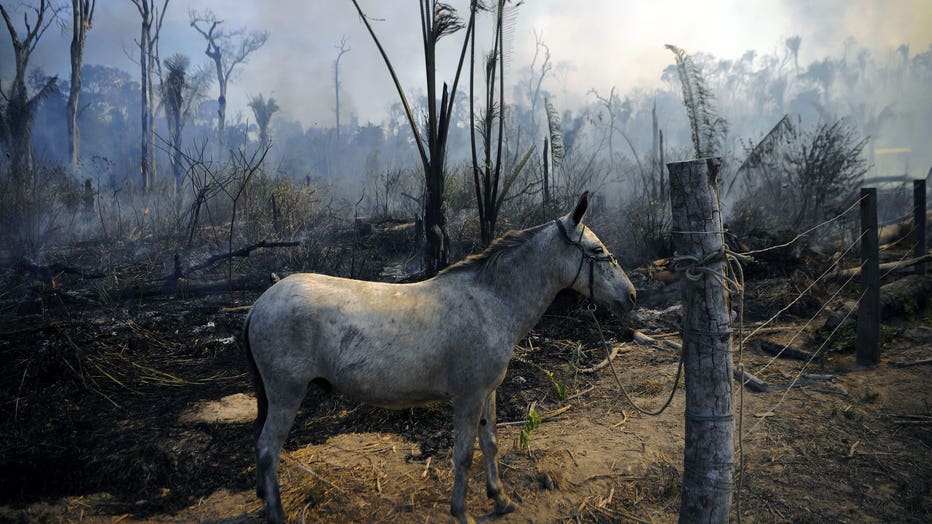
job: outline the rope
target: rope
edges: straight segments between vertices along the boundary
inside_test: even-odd
[[[636,404],[621,381],[610,354],[609,350],[599,323],[595,314],[596,307],[594,303],[591,303],[587,309],[597,329],[599,336],[601,345],[604,351],[615,381],[619,387],[626,401],[637,411],[643,414],[651,416],[657,416],[664,412],[671,403],[676,391],[682,372],[685,352],[681,349],[676,376],[672,383],[671,391],[666,400],[661,407],[655,410],[650,410],[642,407]]]
[[[744,325],[745,281],[742,263],[753,259],[746,253],[737,253],[732,251],[723,243],[719,250],[701,257],[690,255],[678,255],[674,257],[674,268],[684,274],[688,284],[697,284],[706,276],[714,278],[723,286],[724,290],[732,295],[738,295],[738,340],[736,369],[744,376],[743,355],[743,347],[747,337],[743,337]],[[737,462],[735,471],[736,481],[734,486],[737,520],[741,521],[740,493],[743,488],[745,465],[743,459],[743,437],[744,391],[745,381],[741,379],[738,391],[738,429],[735,435],[735,445]],[[695,421],[721,421],[734,420],[734,414],[712,416],[691,414],[687,412],[684,418]],[[724,262],[724,273],[710,267],[712,263],[717,264]],[[731,329],[716,334],[730,337]],[[683,328],[683,334],[696,333],[696,331]],[[693,285],[687,285],[687,293],[693,293]],[[681,353],[681,365],[684,357]]]

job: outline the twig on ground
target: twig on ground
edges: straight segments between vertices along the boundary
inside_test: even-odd
[[[294,466],[309,474],[318,480],[324,483],[338,492],[342,495],[346,497],[346,492],[331,482],[322,477],[307,466],[292,457],[287,453],[282,453],[282,457],[285,461]]]

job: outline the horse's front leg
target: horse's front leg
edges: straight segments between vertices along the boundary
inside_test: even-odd
[[[503,514],[515,511],[517,507],[501,489],[497,460],[498,447],[496,437],[496,392],[494,388],[487,396],[483,406],[479,423],[479,442],[484,458],[486,469],[486,484],[487,496],[495,501],[494,511],[498,514]]]
[[[465,502],[467,488],[468,472],[471,466],[478,425],[485,398],[484,394],[479,393],[470,396],[458,398],[454,402],[454,447],[453,451],[454,467],[454,483],[451,501],[451,514],[461,523],[474,524],[474,519],[466,513]]]

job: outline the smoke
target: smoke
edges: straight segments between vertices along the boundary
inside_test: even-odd
[[[526,71],[535,50],[534,30],[540,32],[552,52],[553,70],[542,85],[557,109],[579,112],[595,101],[587,93],[594,88],[607,93],[614,85],[621,96],[667,87],[662,77],[673,58],[662,46],[669,41],[686,49],[737,62],[749,49],[759,56],[786,57],[786,39],[797,34],[801,39],[799,62],[802,68],[827,57],[854,59],[859,49],[868,49],[874,60],[886,59],[901,43],[909,46],[911,56],[928,48],[932,26],[932,13],[926,0],[853,0],[753,2],[726,0],[712,4],[685,0],[646,3],[632,0],[593,0],[583,3],[537,0],[519,6],[515,21],[506,83],[527,82]],[[398,98],[380,54],[349,1],[311,2],[296,0],[233,3],[222,0],[171,0],[165,19],[160,44],[162,58],[179,52],[190,57],[193,64],[206,64],[204,39],[188,26],[188,9],[212,9],[228,29],[270,30],[270,39],[232,78],[228,95],[228,116],[252,120],[247,104],[251,96],[274,96],[283,110],[275,118],[297,121],[304,128],[334,126],[334,62],[339,42],[345,36],[351,50],[341,61],[341,107],[344,122],[384,123]],[[417,3],[410,1],[387,2],[360,0],[396,69],[410,101],[416,102],[425,89]],[[99,0],[86,46],[85,65],[111,65],[137,76],[139,17],[132,3],[121,0]],[[68,81],[69,25],[46,32],[30,64]],[[463,32],[441,40],[438,82],[452,82]],[[0,35],[0,79],[11,79],[13,64],[10,39]],[[452,2],[466,16],[468,1]],[[852,98],[852,107],[866,102]],[[207,96],[217,97],[215,85]]]

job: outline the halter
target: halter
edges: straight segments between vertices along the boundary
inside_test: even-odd
[[[580,262],[575,275],[568,287],[573,287],[581,272],[584,263],[589,261],[589,293],[590,307],[593,307],[595,303],[594,296],[594,267],[596,262],[602,262],[617,263],[615,258],[610,252],[599,256],[588,254],[581,241],[585,229],[581,231],[578,239],[574,241],[570,236],[565,227],[558,218],[555,222],[563,237],[569,244],[579,249],[581,256]]]

